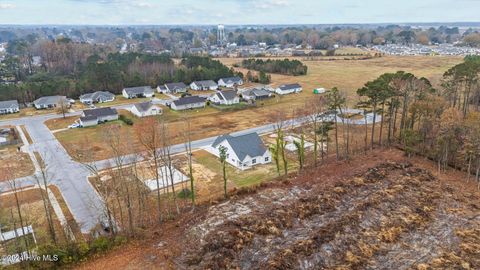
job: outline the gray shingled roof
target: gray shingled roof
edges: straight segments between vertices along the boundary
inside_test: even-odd
[[[168,90],[172,91],[179,90],[187,89],[186,88],[188,87],[182,82],[178,83],[168,83],[164,85],[168,88]]]
[[[248,90],[243,93],[244,96],[257,96],[255,97],[264,96],[269,96],[271,93],[268,91],[264,89],[259,89],[255,88],[255,89]]]
[[[205,102],[206,99],[202,97],[196,96],[191,96],[187,97],[184,97],[174,101],[173,102],[176,106],[180,106],[183,105],[196,103]]]
[[[117,110],[109,107],[104,107],[106,108],[99,108],[87,110],[84,110],[83,112],[85,116],[83,117],[99,117],[106,116],[117,115]]]
[[[301,85],[297,84],[299,83],[296,83],[292,84],[284,84],[279,86],[280,89],[283,90],[287,90],[301,88]]]
[[[6,101],[0,101],[0,109],[8,109],[19,108],[19,104],[18,104],[17,100],[10,100]]]
[[[232,90],[225,90],[227,91],[223,91],[217,92],[217,96],[221,99],[229,100],[233,100],[237,95],[236,91]]]
[[[192,82],[194,83],[198,86],[204,87],[208,87],[217,86],[217,82],[216,84],[213,80],[204,80],[202,81],[196,81]]]
[[[244,160],[247,155],[251,157],[263,156],[267,150],[263,142],[257,133],[251,133],[247,134],[238,136],[224,135],[217,137],[217,138],[212,145],[212,147],[215,147],[225,140],[231,145],[232,149],[240,160]]]
[[[236,76],[234,77],[221,78],[222,81],[226,83],[230,82],[233,83],[239,83],[242,79],[240,77]]]
[[[80,96],[80,99],[90,99],[97,102],[108,100],[109,100],[115,96],[115,95],[109,92],[105,91],[95,91],[97,92],[89,93],[85,94]]]
[[[67,102],[67,100],[65,96],[44,96],[46,97],[41,97],[34,101],[33,103],[36,105],[49,105],[58,104],[60,103],[62,99],[66,102]]]
[[[154,93],[154,90],[149,86],[141,86],[139,87],[132,87],[123,89],[127,92],[128,95],[134,95],[150,93]]]
[[[151,102],[144,102],[140,103],[137,103],[133,105],[137,108],[137,110],[140,112],[145,112],[149,110],[153,105]]]

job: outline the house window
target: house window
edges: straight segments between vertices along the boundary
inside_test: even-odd
[[[252,159],[252,164],[256,164],[256,159]]]
[[[269,157],[265,157],[265,162],[268,162],[269,161]]]

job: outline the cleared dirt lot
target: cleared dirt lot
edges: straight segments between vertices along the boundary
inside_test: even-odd
[[[347,162],[329,162],[324,166],[306,171],[304,175],[291,177],[288,182],[273,182],[255,192],[231,197],[230,201],[206,208],[199,207],[196,213],[186,213],[176,220],[158,228],[158,234],[145,241],[132,243],[128,247],[81,266],[80,269],[102,268],[108,266],[118,269],[157,269],[236,267],[243,269],[261,269],[310,268],[321,265],[327,268],[352,269],[430,269],[429,267],[441,269],[478,269],[480,261],[478,250],[480,196],[473,183],[466,183],[464,174],[457,171],[450,171],[444,174],[436,174],[435,164],[422,158],[406,159],[400,150],[375,150],[364,156],[358,156]]]

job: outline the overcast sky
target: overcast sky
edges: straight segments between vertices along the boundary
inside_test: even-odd
[[[112,25],[139,24],[278,24],[316,24],[353,23],[430,22],[453,22],[480,21],[480,0],[403,0],[399,1],[379,0],[365,0],[361,1],[347,0],[0,0],[0,24],[93,24],[97,25],[108,24]]]

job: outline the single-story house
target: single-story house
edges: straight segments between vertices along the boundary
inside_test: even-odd
[[[33,102],[34,107],[37,109],[46,109],[60,107],[64,106],[65,107],[70,107],[70,103],[66,96],[44,96],[46,97],[41,97]]]
[[[219,86],[226,87],[231,87],[243,85],[244,82],[243,81],[240,77],[236,76],[237,77],[233,77],[223,78],[219,79],[218,84]]]
[[[111,102],[115,100],[115,95],[109,92],[105,91],[96,91],[96,92],[84,94],[79,97],[81,103],[87,104],[100,103]]]
[[[302,86],[297,83],[293,83],[295,84],[284,84],[275,89],[275,91],[277,94],[284,95],[294,93],[298,93],[302,91]]]
[[[206,99],[198,96],[189,96],[187,97],[179,98],[179,99],[172,102],[170,106],[171,106],[171,109],[176,110],[182,110],[205,107],[206,103]]]
[[[161,85],[157,86],[157,92],[162,93],[167,93],[168,91],[168,90],[165,85]]]
[[[227,90],[225,91],[217,91],[217,93],[213,95],[210,99],[213,103],[223,105],[231,105],[240,103],[240,99],[237,95],[236,91],[232,90]]]
[[[182,93],[187,92],[187,86],[182,82],[178,83],[169,83],[165,84],[165,86],[167,90],[167,92],[172,93]]]
[[[193,90],[216,90],[218,89],[218,85],[212,80],[204,80],[202,81],[195,81],[190,84],[190,88]]]
[[[135,104],[130,108],[130,112],[136,116],[138,117],[142,117],[158,115],[162,114],[162,109],[158,106],[150,102],[142,102],[144,103],[139,103]]]
[[[250,133],[248,134],[238,136],[226,135],[219,136],[207,150],[219,158],[220,154],[220,147],[226,147],[226,161],[237,168],[243,170],[248,169],[256,165],[270,163],[272,159],[272,155],[257,133]]]
[[[140,98],[144,97],[149,98],[154,96],[154,90],[149,86],[142,86],[138,87],[125,88],[122,90],[122,94],[125,98],[129,99],[134,98]]]
[[[104,107],[106,108],[99,108],[87,110],[84,110],[80,119],[80,125],[83,127],[93,126],[98,124],[101,123],[109,121],[117,120],[119,116],[118,115],[117,110],[109,107]]]
[[[6,101],[0,101],[0,114],[6,114],[15,113],[19,112],[19,105],[17,100],[10,100]]]
[[[272,97],[272,93],[262,88],[254,88],[242,92],[241,94],[243,99],[249,101],[247,100],[252,100],[252,101],[264,99]]]

